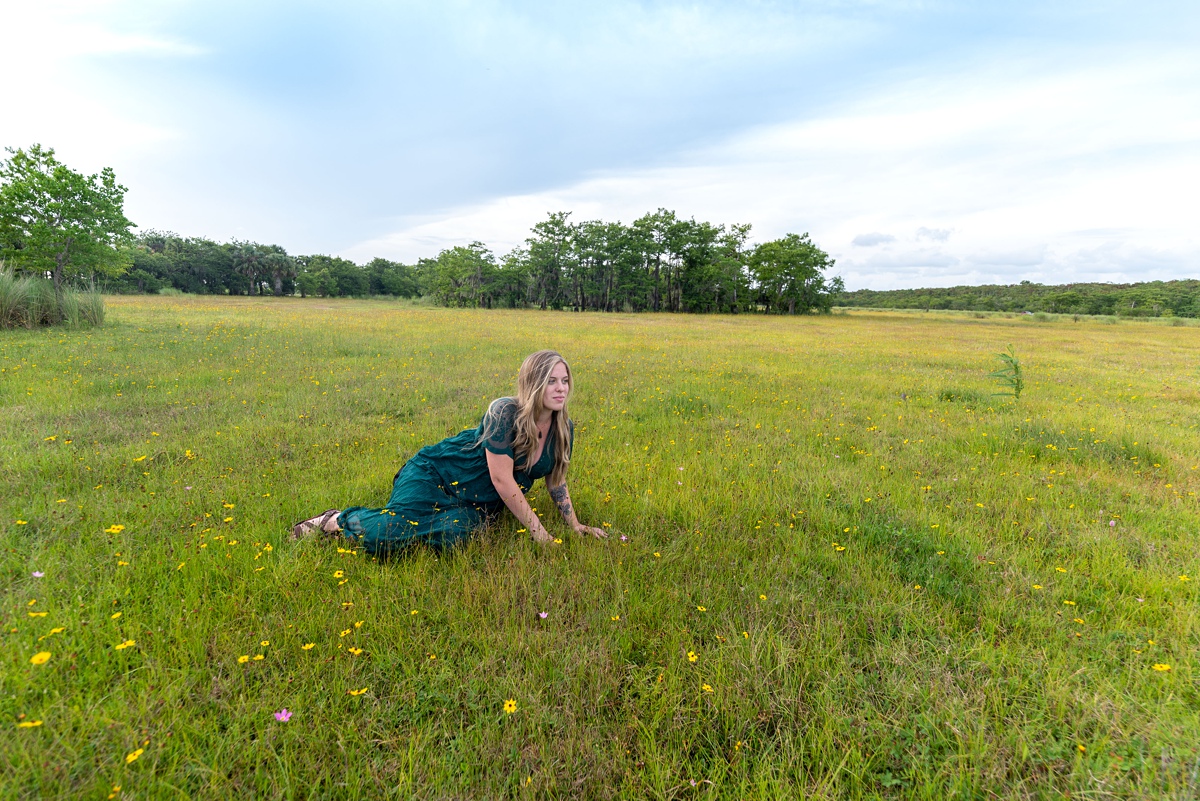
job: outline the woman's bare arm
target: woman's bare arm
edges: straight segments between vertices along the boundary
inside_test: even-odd
[[[579,534],[589,533],[598,538],[607,536],[606,532],[600,528],[586,526],[580,523],[573,508],[565,481],[562,485],[549,488],[549,494],[556,504],[565,521]]]
[[[553,538],[546,530],[537,515],[530,506],[514,476],[514,460],[509,456],[486,451],[486,458],[492,483],[505,504],[518,520],[522,522],[532,535],[533,539],[541,543],[551,542]]]

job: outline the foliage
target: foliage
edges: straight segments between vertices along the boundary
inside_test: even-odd
[[[805,312],[814,309],[827,312],[831,309],[833,295],[844,289],[840,277],[834,279],[829,286],[824,283],[824,270],[833,266],[833,260],[813,244],[807,233],[802,236],[789,234],[782,239],[760,244],[753,253],[749,262],[756,276],[761,301],[769,309],[787,307],[789,314],[794,314],[798,308]]]
[[[132,251],[132,268],[123,281],[109,286],[116,291],[154,293],[165,287],[207,294],[300,294],[307,297],[425,296],[444,306],[622,311],[827,313],[842,285],[841,278],[824,279],[834,262],[805,233],[749,246],[750,225],[718,225],[681,219],[673,212],[662,208],[627,225],[595,220],[573,223],[568,212],[555,212],[534,226],[525,244],[498,258],[481,242],[448,248],[411,266],[377,257],[363,267],[343,258],[324,255],[289,257],[281,247],[245,242],[222,244],[152,231],[141,236]]]
[[[16,275],[0,263],[0,329],[20,327],[33,328],[46,325],[63,325],[74,328],[86,325],[98,325],[103,324],[105,315],[103,298],[94,286],[82,290],[68,287],[56,291],[51,280],[40,276]]]
[[[492,303],[495,275],[497,267],[493,254],[480,242],[474,242],[467,246],[458,246],[442,251],[436,260],[422,265],[426,278],[426,291],[440,304],[446,306],[490,307]]]
[[[1014,401],[1019,401],[1024,387],[1024,379],[1021,364],[1010,344],[1007,352],[997,353],[996,357],[1003,363],[1002,367],[988,374],[988,377],[996,380],[1003,386],[1008,390],[992,394],[996,396],[1012,396]]]
[[[111,167],[87,177],[70,169],[55,158],[54,151],[34,143],[29,150],[6,148],[11,157],[0,163],[0,255],[14,270],[34,275],[51,275],[56,290],[61,290],[67,281],[122,274],[127,266],[123,245],[130,243],[132,223],[124,216],[123,207],[125,188],[117,183]]]
[[[534,226],[525,245],[496,260],[481,242],[444,251],[435,259],[422,259],[418,265],[425,291],[442,305],[613,311],[730,312],[760,311],[788,313],[827,312],[842,283],[840,278],[824,281],[824,273],[834,262],[807,237],[793,234],[748,248],[749,225],[720,226],[678,218],[674,212],[661,209],[626,226],[618,222],[588,221],[572,223],[568,212],[555,212]]]
[[[1077,315],[1117,315],[1123,317],[1200,317],[1200,279],[1126,284],[1087,283],[1060,285],[1045,285],[1024,281],[1015,285],[995,285],[879,291],[866,289],[839,293],[834,302],[839,306],[908,309],[944,309],[986,311],[1067,313]]]
[[[10,331],[0,338],[0,450],[14,455],[0,472],[0,600],[6,613],[0,713],[10,729],[0,746],[7,797],[38,798],[162,797],[997,798],[1185,798],[1194,795],[1200,726],[1196,510],[1199,394],[1180,377],[1194,374],[1194,330],[1142,324],[1015,327],[1008,321],[861,313],[804,321],[758,315],[710,319],[584,314],[421,308],[380,301],[330,300],[322,310],[255,297],[112,297],[113,325],[88,331]],[[349,543],[288,541],[290,523],[336,505],[385,503],[395,469],[420,447],[478,422],[488,399],[511,392],[517,366],[527,351],[557,342],[573,363],[576,448],[570,475],[571,496],[584,522],[612,525],[608,541],[579,540],[560,525],[542,485],[530,494],[563,545],[537,549],[508,515],[466,547],[446,554],[421,550],[379,565]],[[974,345],[1010,342],[1035,373],[1020,409],[938,401],[942,386],[986,393]]]

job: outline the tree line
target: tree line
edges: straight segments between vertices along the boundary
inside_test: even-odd
[[[279,246],[237,241],[225,243],[152,231],[139,235],[129,253],[130,269],[107,283],[116,292],[156,292],[168,287],[191,293],[300,295],[327,297],[392,295],[402,297],[426,296],[442,306],[492,307],[621,311],[726,312],[757,311],[795,313],[828,311],[842,286],[840,278],[824,278],[833,261],[805,233],[750,246],[750,225],[719,225],[682,218],[663,208],[631,223],[570,220],[570,212],[557,212],[535,225],[523,245],[499,257],[481,242],[452,247],[410,265],[377,257],[364,265],[328,255],[290,256]]]
[[[1012,285],[992,285],[879,291],[866,289],[840,293],[834,301],[838,306],[913,309],[945,309],[979,311],[1038,312],[1136,317],[1200,317],[1200,279],[1119,284],[1085,283],[1046,285],[1025,281]]]

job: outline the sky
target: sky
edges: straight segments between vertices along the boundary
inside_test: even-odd
[[[713,223],[751,223],[753,242],[806,231],[828,253],[850,290],[1015,282],[1132,281],[1200,277],[1200,2],[835,0],[690,3],[448,0],[434,3],[184,0],[0,0],[0,74],[7,76],[0,111],[0,146],[44,144],[73,169],[89,173],[111,166],[128,190],[125,213],[142,229],[278,244],[294,254],[327,253],[364,262],[377,256],[408,262],[479,239],[499,254],[519,245],[550,211],[571,211],[573,219],[633,220],[660,207]]]

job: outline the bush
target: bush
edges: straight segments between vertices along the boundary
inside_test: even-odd
[[[939,393],[938,398],[940,401],[953,403],[961,403],[970,408],[981,406],[986,404],[989,398],[983,393],[973,389],[965,388],[949,387],[942,389]]]
[[[102,324],[105,316],[103,298],[94,286],[83,289],[64,288],[61,292],[56,292],[53,284],[49,279],[38,276],[17,276],[10,270],[0,269],[0,328],[10,328],[21,327],[32,328],[45,325],[64,325],[71,327]]]

